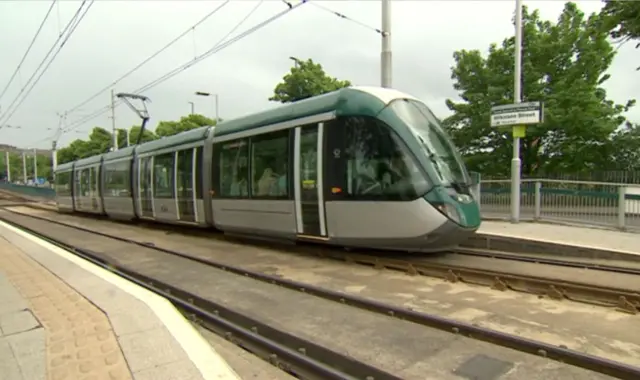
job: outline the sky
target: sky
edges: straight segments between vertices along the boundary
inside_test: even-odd
[[[229,119],[278,106],[268,100],[277,84],[292,66],[289,57],[310,58],[322,64],[328,74],[358,85],[380,85],[380,34],[375,31],[381,24],[381,2],[373,0],[350,1],[334,0],[305,4],[276,21],[219,51],[175,76],[142,93],[149,98],[150,128],[163,120],[176,120],[190,112],[190,102],[194,102],[195,112],[214,117],[214,98],[194,96],[196,90],[218,94],[220,118]],[[0,143],[27,148],[50,148],[61,119],[59,114],[78,108],[67,114],[66,124],[77,128],[58,138],[58,146],[64,146],[78,138],[86,138],[94,125],[111,129],[110,111],[80,125],[73,123],[110,104],[110,88],[80,107],[76,107],[122,76],[221,5],[224,1],[132,1],[100,0],[95,2],[49,68],[9,120],[0,119],[0,137]],[[514,33],[511,21],[516,1],[429,1],[396,1],[392,2],[393,87],[422,99],[440,118],[450,115],[444,101],[457,95],[450,77],[454,50],[479,49],[485,53],[491,43],[500,42]],[[234,28],[260,2],[245,0],[233,0],[169,48],[136,71],[113,86],[116,92],[133,92],[207,51]],[[6,85],[50,6],[52,1],[6,1],[0,1],[0,92]],[[0,101],[1,116],[18,95],[80,5],[80,1],[58,1],[15,79]],[[605,85],[609,98],[621,104],[637,95],[637,71],[637,51],[631,43],[621,47],[610,70],[612,77]],[[281,0],[265,0],[231,36],[242,32],[287,8]],[[528,7],[539,9],[543,19],[556,20],[564,5],[563,1],[523,1]],[[140,124],[140,118],[123,103],[115,109],[116,126],[121,129]],[[587,14],[600,11],[601,1],[577,1],[579,8]],[[636,107],[626,115],[632,122],[640,122],[640,108]],[[317,7],[313,3],[343,14],[356,22],[340,18]]]

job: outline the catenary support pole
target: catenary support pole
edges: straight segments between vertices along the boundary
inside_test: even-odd
[[[116,128],[115,111],[115,98],[114,91],[112,88],[111,93],[111,111],[112,127],[113,151],[117,151],[118,149],[117,132]]]
[[[382,0],[382,20],[381,25],[382,29],[381,52],[381,87],[389,88],[392,87],[392,59],[391,36],[391,0]]]
[[[521,172],[520,147],[520,126],[513,126],[513,157],[511,163],[511,219],[512,223],[518,223],[520,218]],[[515,47],[514,70],[514,103],[521,103],[521,70],[522,66],[521,62],[522,50],[522,0],[516,0],[515,21]]]

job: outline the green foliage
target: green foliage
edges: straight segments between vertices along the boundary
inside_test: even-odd
[[[283,103],[288,103],[297,101],[337,90],[342,88],[352,86],[348,80],[339,80],[326,74],[324,70],[320,64],[314,63],[311,58],[306,61],[297,60],[295,65],[291,68],[290,72],[283,77],[283,81],[275,87],[273,96],[268,99],[271,101],[277,101]]]
[[[606,73],[616,53],[608,40],[608,32],[601,28],[601,15],[591,15],[587,19],[574,3],[567,3],[556,23],[541,20],[537,11],[529,12],[525,6],[523,12],[523,70],[522,85],[523,101],[543,101],[545,105],[545,122],[527,130],[527,136],[522,141],[522,175],[534,175],[541,172],[578,171],[591,170],[612,161],[611,137],[616,130],[626,120],[621,114],[636,103],[632,100],[623,105],[618,105],[607,99],[605,90],[600,86],[610,77]],[[500,46],[492,44],[486,59],[478,50],[454,52],[455,66],[451,68],[455,87],[464,102],[446,101],[447,107],[455,113],[443,122],[467,161],[469,169],[491,176],[509,175],[512,150],[511,132],[490,127],[490,110],[492,106],[513,103],[515,38],[511,37],[504,40]]]
[[[636,1],[605,0],[605,5],[600,13],[604,18],[604,24],[608,29],[612,37],[618,39],[640,39],[640,2]]]
[[[98,127],[94,127],[90,135],[88,140],[77,139],[68,146],[58,150],[58,164],[69,162],[88,157],[109,152],[112,148],[112,134],[104,128]],[[171,136],[185,131],[209,125],[216,125],[215,120],[206,117],[198,114],[193,114],[181,118],[179,121],[162,121],[158,123],[155,133],[145,129],[141,142],[148,142],[163,137]],[[129,130],[129,144],[127,144],[127,131],[124,129],[117,129],[118,145],[121,148],[132,145],[136,143],[140,134],[141,126],[132,126]]]
[[[216,121],[210,118],[197,114],[192,114],[183,117],[178,121],[161,121],[156,128],[155,133],[160,137],[165,137],[174,135],[186,131],[206,126],[216,126]]]
[[[20,181],[24,181],[23,159],[21,153],[15,152],[9,152],[9,158],[11,177],[12,182]],[[51,159],[50,155],[37,153],[37,167],[38,177],[43,177],[49,179],[51,178]],[[34,172],[34,167],[33,152],[26,152],[25,158],[27,179],[33,178]],[[1,151],[0,158],[0,172],[3,178],[6,174],[6,153]]]
[[[629,40],[640,40],[640,1],[619,1],[605,0],[606,4],[603,8],[601,12],[604,27],[611,37],[618,40],[621,44]],[[640,42],[637,42],[636,48],[640,47]],[[640,70],[639,66],[636,70]]]

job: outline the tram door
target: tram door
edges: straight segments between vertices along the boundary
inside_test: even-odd
[[[153,181],[152,174],[152,161],[153,157],[140,158],[139,174],[140,172],[140,184],[139,186],[140,190],[141,216],[146,217],[153,217],[153,198],[152,185]]]
[[[177,160],[176,164],[177,172],[177,192],[179,216],[179,220],[189,222],[195,222],[194,183],[194,177],[193,173],[194,167],[193,163],[194,159],[194,149],[187,149],[177,152]]]
[[[89,170],[89,179],[90,183],[89,188],[89,195],[91,202],[91,209],[94,211],[99,211],[99,184],[100,186],[99,179],[99,171],[98,167],[91,167]]]
[[[322,172],[322,159],[323,123],[303,126],[295,128],[294,163],[294,190],[296,211],[297,229],[298,234],[318,238],[323,238],[327,236],[324,207]]]

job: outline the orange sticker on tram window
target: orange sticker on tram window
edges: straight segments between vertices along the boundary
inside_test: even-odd
[[[331,190],[332,194],[337,194],[342,192],[342,189],[338,187],[333,187]]]

